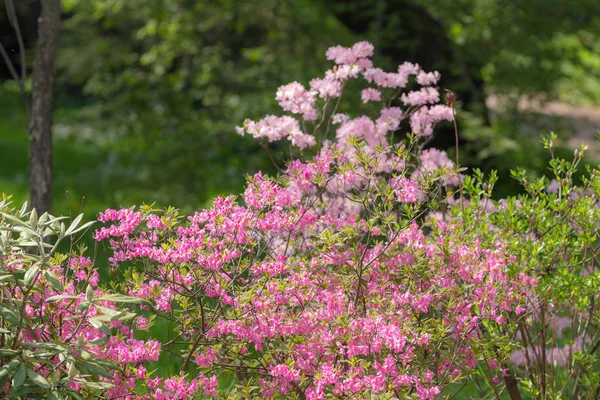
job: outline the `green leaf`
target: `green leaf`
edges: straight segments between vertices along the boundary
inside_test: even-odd
[[[75,230],[81,221],[83,217],[83,214],[79,214],[72,222],[68,229],[66,230],[65,235],[66,236],[68,236],[72,234]]]
[[[19,351],[10,349],[6,349],[2,348],[4,349],[0,349],[0,357],[11,357],[15,356],[19,354]]]
[[[131,313],[124,310],[113,315],[102,315],[93,317],[99,321],[122,321],[129,320],[135,318],[136,314],[135,313]]]
[[[85,297],[87,301],[90,301],[94,299],[94,287],[90,284],[88,284],[87,289],[86,287]]]
[[[96,221],[90,221],[71,232],[69,233],[72,235],[77,233],[81,231],[86,229],[96,223]]]
[[[112,334],[111,333],[111,330],[105,325],[104,325],[102,321],[97,318],[99,317],[92,317],[94,318],[89,318],[89,321],[92,326],[104,333],[108,335]]]
[[[30,237],[35,237],[37,238],[39,236],[37,232],[34,231],[34,230],[27,226],[18,226],[14,228],[14,231],[24,233]]]
[[[90,301],[86,300],[81,303],[80,304],[77,310],[79,313],[83,313],[85,311],[90,307],[91,303]]]
[[[51,392],[46,398],[46,400],[60,400],[64,398],[61,396],[56,392]]]
[[[52,296],[46,299],[45,302],[49,302],[66,299],[74,299],[78,298],[78,296],[68,295],[55,295],[57,296]]]
[[[13,311],[5,307],[4,305],[0,304],[0,314],[9,322],[16,326],[20,325],[18,315]]]
[[[56,291],[61,291],[64,289],[63,288],[58,278],[53,272],[49,271],[45,271],[45,276],[47,280],[52,286]]]
[[[38,221],[38,216],[36,210],[37,209],[32,209],[32,210],[30,214],[29,222],[32,228],[35,229],[37,225]]]
[[[27,375],[33,382],[39,386],[44,389],[49,389],[50,385],[46,379],[42,376],[38,374],[34,371],[30,369],[27,369]]]
[[[17,399],[21,400],[24,398],[36,398],[34,397],[23,397],[23,395],[27,395],[33,393],[39,392],[39,388],[37,386],[29,384],[26,384],[17,390],[10,392],[10,393],[7,398],[12,399]]]
[[[147,300],[135,297],[118,294],[112,294],[100,298],[97,300],[125,303],[142,304],[146,304],[150,303]]]
[[[60,343],[46,342],[37,342],[33,343],[22,343],[21,346],[27,348],[38,349],[44,349],[51,350],[67,352],[70,349],[65,345]]]
[[[92,362],[79,360],[74,363],[79,371],[85,370],[93,374],[99,375],[109,379],[114,379],[114,376],[107,371],[107,369],[103,368],[96,362]]]
[[[79,394],[75,393],[70,393],[70,397],[71,396],[75,399],[80,400],[84,400]]]
[[[15,359],[0,368],[0,378],[7,376],[14,369],[19,365],[20,365],[21,361],[16,359]]]
[[[96,305],[96,309],[97,309],[107,316],[113,317],[119,315],[123,312],[121,311],[110,308],[98,305]]]
[[[4,213],[2,213],[2,216],[7,219],[17,224],[18,225],[27,227],[27,223],[12,215]]]
[[[105,390],[110,389],[115,387],[115,385],[105,382],[84,381],[80,381],[78,382],[90,388],[94,389]]]
[[[40,268],[40,264],[36,263],[35,262],[26,272],[24,278],[25,286],[29,286],[32,282],[38,272]]]
[[[17,389],[18,388],[24,383],[26,375],[27,370],[24,363],[21,363],[17,369],[14,376],[13,377],[13,388]]]
[[[95,340],[91,342],[90,341],[90,345],[95,346],[101,346],[107,343],[110,338],[110,336],[109,335],[105,335],[103,338]]]
[[[59,221],[61,221],[65,219],[69,219],[67,218],[69,217],[63,216],[59,217],[55,217],[47,221],[47,223],[48,225],[53,224]]]

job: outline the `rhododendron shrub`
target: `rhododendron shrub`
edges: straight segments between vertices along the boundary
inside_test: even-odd
[[[188,344],[182,352],[178,385],[160,386],[154,393],[158,398],[187,397],[190,393],[184,383],[198,376],[207,381],[203,395],[220,393],[235,397],[322,399],[328,397],[398,397],[435,398],[447,386],[485,367],[490,382],[503,378],[501,366],[510,354],[491,345],[526,304],[525,294],[534,290],[537,281],[515,268],[515,260],[502,241],[485,241],[458,220],[431,212],[446,209],[458,201],[453,195],[463,178],[444,152],[421,148],[438,121],[454,119],[452,107],[439,104],[438,74],[423,72],[418,65],[405,63],[391,74],[371,66],[372,46],[363,42],[350,48],[334,47],[326,55],[337,64],[322,77],[310,81],[310,90],[296,82],[280,87],[275,98],[289,114],[245,122],[237,131],[268,142],[284,139],[300,149],[316,147],[314,159],[291,161],[279,177],[271,178],[259,173],[250,178],[242,198],[217,198],[212,208],[181,219],[173,209],[162,213],[147,207],[138,210],[108,210],[99,217],[107,225],[96,232],[97,240],[108,240],[113,267],[127,271],[122,292],[149,301],[158,318],[168,320],[173,329],[171,341]],[[368,115],[337,114],[340,98],[350,79],[373,85],[361,92],[362,102],[378,102],[381,107],[372,120]],[[399,133],[402,120],[408,120],[412,133]],[[228,377],[229,385],[216,386],[215,376]]]
[[[326,52],[334,67],[305,86],[297,81],[280,87],[275,96],[284,113],[246,122],[236,130],[264,142],[284,141],[307,156],[289,161],[278,176],[252,175],[243,194],[216,199],[211,207],[186,217],[171,208],[160,210],[147,206],[101,212],[94,238],[108,246],[110,268],[120,275],[109,286],[99,283],[92,261],[79,251],[58,255],[43,235],[55,234],[60,241],[82,229],[79,219],[66,229],[54,217],[7,213],[2,222],[2,349],[0,355],[0,390],[16,396],[40,393],[78,397],[182,399],[214,397],[324,399],[328,398],[425,399],[461,396],[461,389],[477,385],[478,397],[556,399],[567,393],[574,398],[594,398],[600,394],[599,273],[597,269],[600,181],[598,170],[589,171],[578,186],[574,180],[583,152],[578,150],[572,163],[552,157],[551,169],[556,181],[532,180],[523,170],[513,172],[525,189],[524,195],[500,201],[492,200],[495,173],[486,180],[478,170],[466,175],[443,151],[426,147],[437,122],[454,120],[454,95],[444,106],[437,87],[440,75],[406,62],[390,73],[372,66],[372,45],[361,42],[349,48],[335,47]],[[174,363],[175,375],[161,375],[151,369],[154,361]],[[343,93],[350,92],[363,107],[345,115]],[[552,152],[555,137],[551,136],[543,143]]]
[[[88,228],[91,223],[81,224],[81,214],[68,225],[64,224],[67,217],[54,217],[46,213],[38,217],[35,211],[27,213],[25,205],[20,211],[12,210],[6,199],[0,202],[0,286],[1,293],[0,310],[0,397],[19,398],[80,399],[87,398],[128,396],[136,389],[139,380],[145,378],[144,361],[157,360],[162,346],[155,340],[138,340],[134,338],[135,321],[139,316],[125,305],[144,303],[141,299],[112,293],[99,285],[99,275],[91,260],[74,249],[64,254],[56,252],[60,243],[74,239],[74,236]]]
[[[587,168],[587,173],[581,174],[584,146],[576,151],[573,161],[558,159],[552,154],[557,136],[553,135],[543,138],[544,146],[550,150],[551,159],[549,168],[554,178],[550,183],[546,178],[533,179],[522,170],[516,169],[512,174],[523,186],[526,194],[485,206],[488,218],[481,218],[490,228],[479,227],[480,234],[503,242],[523,271],[538,280],[535,290],[526,292],[526,305],[516,310],[517,317],[511,323],[509,331],[517,347],[510,359],[518,373],[521,390],[534,398],[561,398],[590,399],[600,397],[600,359],[598,352],[600,345],[600,309],[599,305],[600,277],[598,266],[600,215],[600,177],[598,169]]]
[[[492,357],[482,340],[510,320],[518,307],[527,307],[523,293],[533,288],[535,281],[526,277],[515,279],[509,266],[514,260],[501,243],[482,244],[476,236],[434,219],[419,227],[427,209],[425,204],[439,196],[440,184],[417,188],[408,178],[391,178],[393,185],[379,175],[375,156],[367,157],[359,147],[355,157],[364,158],[362,166],[345,161],[345,153],[329,150],[312,162],[291,164],[286,175],[275,181],[258,174],[251,179],[244,195],[245,205],[238,205],[232,197],[217,200],[213,207],[186,219],[149,210],[114,212],[100,216],[117,223],[96,233],[99,239],[107,236],[115,252],[112,261],[119,266],[124,260],[133,263],[126,288],[128,295],[148,299],[160,317],[171,320],[177,327],[173,336],[189,342],[189,348],[181,355],[184,363],[214,374],[232,373],[238,386],[225,390],[258,397],[287,396],[320,399],[327,396],[404,396],[414,392],[421,398],[433,398],[447,384],[460,379],[479,364],[481,357]]]

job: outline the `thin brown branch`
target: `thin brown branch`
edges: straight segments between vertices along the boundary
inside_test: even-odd
[[[25,103],[28,115],[30,114],[29,107],[29,99],[26,92],[25,88],[24,83],[20,78],[5,48],[1,42],[0,44],[0,54],[2,58],[7,66],[10,74],[13,79],[17,84],[19,88],[19,91]]]

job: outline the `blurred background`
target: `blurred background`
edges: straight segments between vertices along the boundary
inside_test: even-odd
[[[239,192],[243,188],[244,174],[258,171],[276,172],[266,153],[254,140],[236,135],[234,127],[246,119],[279,112],[274,96],[278,86],[296,80],[304,84],[331,67],[324,55],[329,46],[367,40],[376,46],[375,64],[391,70],[404,61],[418,62],[427,70],[437,70],[443,75],[439,86],[457,92],[462,165],[501,172],[496,197],[503,197],[519,191],[507,172],[518,165],[539,176],[547,173],[548,156],[540,143],[540,135],[553,131],[560,137],[561,153],[568,155],[583,141],[588,142],[590,163],[599,155],[593,139],[600,126],[600,0],[107,0],[62,0],[54,92],[52,212],[62,215],[79,208],[83,196],[88,219],[105,208],[155,202],[159,206],[172,205],[187,212],[206,206],[214,196]],[[0,192],[13,195],[17,205],[28,198],[28,119],[26,105],[5,60],[0,59]],[[26,69],[25,91],[31,90],[31,74],[37,40],[40,1],[20,0],[12,1],[23,41],[21,46],[5,0],[0,0],[0,41],[16,70]],[[452,127],[440,124],[432,145],[453,152]],[[285,154],[274,147],[274,155],[283,161]]]

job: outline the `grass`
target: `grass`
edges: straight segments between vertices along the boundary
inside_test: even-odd
[[[86,218],[94,218],[98,212],[109,207],[119,206],[119,201],[115,193],[122,193],[118,182],[107,178],[104,174],[106,161],[115,150],[74,138],[59,138],[55,137],[53,141],[53,167],[52,214],[68,215],[70,211],[75,212],[81,208],[81,200],[85,197],[84,211]],[[6,93],[0,93],[0,191],[12,195],[14,204],[18,205],[27,200],[28,194],[27,170],[28,164],[28,150],[27,117],[24,108],[19,99]]]

